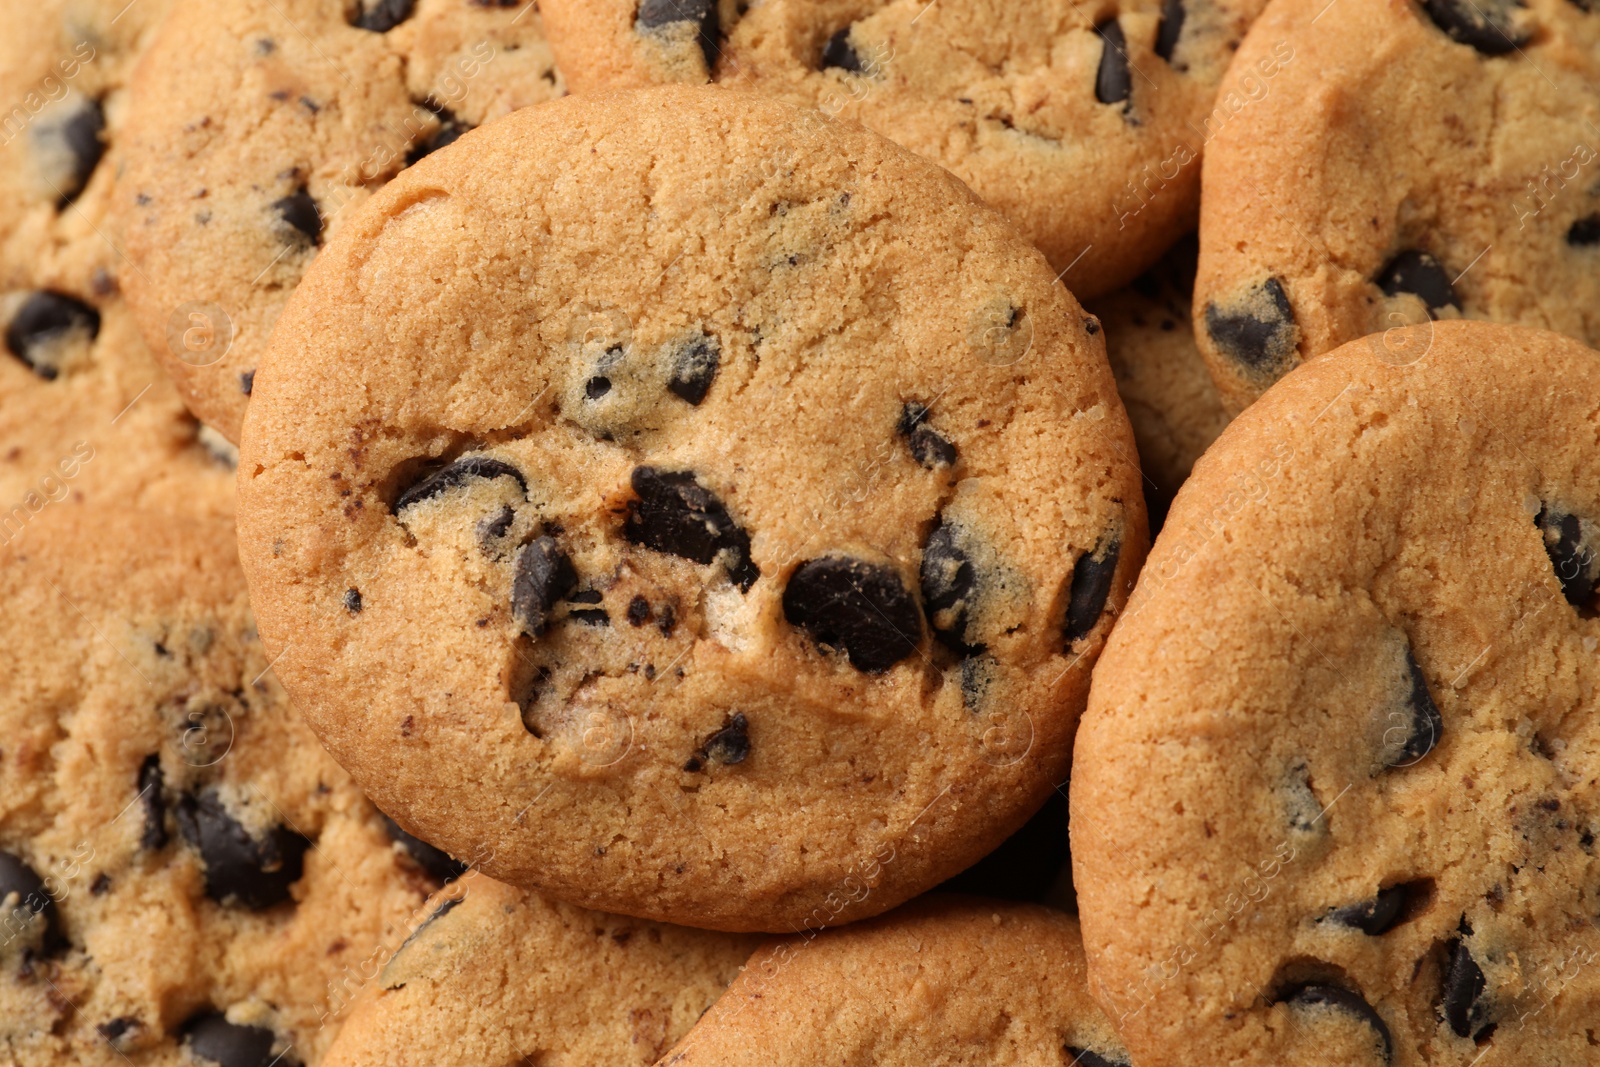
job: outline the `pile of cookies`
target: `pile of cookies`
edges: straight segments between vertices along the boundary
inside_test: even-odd
[[[409,0],[43,0],[10,12],[0,52],[0,636],[0,1064],[366,1065],[795,1064],[1600,1065],[1600,340],[1600,15],[1574,0]]]

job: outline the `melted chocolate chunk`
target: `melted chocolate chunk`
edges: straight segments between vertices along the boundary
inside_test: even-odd
[[[275,1037],[272,1031],[266,1028],[230,1023],[221,1013],[207,1012],[192,1018],[184,1024],[182,1032],[191,1057],[203,1064],[215,1064],[219,1067],[268,1067],[274,1063],[273,1048]]]
[[[850,27],[845,27],[832,35],[824,47],[821,60],[821,69],[839,69],[851,73],[865,73],[865,65],[850,41]]]
[[[70,165],[61,173],[58,187],[58,210],[75,200],[85,187],[105,152],[105,119],[102,105],[97,101],[85,98],[79,101],[76,109],[58,125],[49,128],[48,135],[57,140],[66,154]]]
[[[692,405],[698,406],[706,397],[718,371],[720,363],[720,347],[715,338],[702,334],[695,338],[680,344],[672,354],[670,371],[667,384],[669,391]]]
[[[930,412],[926,406],[916,401],[909,401],[904,404],[896,430],[907,442],[912,455],[921,466],[931,469],[941,466],[954,466],[958,456],[957,449],[948,439],[927,424]]]
[[[1095,83],[1095,94],[1097,101],[1103,104],[1123,103],[1129,99],[1132,85],[1126,38],[1119,22],[1112,18],[1095,26],[1095,31],[1103,38],[1103,46]]]
[[[1254,287],[1235,305],[1220,307],[1214,303],[1207,303],[1204,316],[1206,331],[1217,348],[1231,359],[1255,371],[1272,369],[1286,362],[1298,343],[1299,329],[1282,283],[1277,277],[1269,277]]]
[[[550,620],[551,609],[577,586],[578,576],[568,557],[552,536],[543,535],[518,550],[514,565],[511,605],[512,617],[528,635],[538,637],[544,633]]]
[[[639,627],[650,621],[653,613],[648,601],[645,597],[636,594],[629,602],[626,615],[631,626]]]
[[[698,36],[708,71],[714,71],[720,49],[719,42],[721,31],[716,0],[641,0],[635,25],[644,29],[656,28],[679,22],[695,23],[698,27]]]
[[[527,481],[523,474],[513,466],[500,460],[482,456],[472,456],[459,459],[430,474],[404,491],[395,504],[394,511],[397,515],[409,506],[459,486],[474,478],[492,479],[502,477],[509,477],[515,479],[525,496],[527,491]]]
[[[1114,537],[1104,547],[1080,556],[1074,567],[1064,628],[1065,638],[1068,645],[1088,635],[1099,621],[1109,598],[1120,555],[1120,540]]]
[[[1600,245],[1600,215],[1591,215],[1573,222],[1566,235],[1566,242],[1573,247],[1588,247]]]
[[[219,797],[209,790],[197,796],[185,795],[175,811],[178,827],[185,841],[198,851],[204,867],[207,895],[221,903],[235,902],[247,908],[261,910],[290,900],[289,888],[303,874],[303,857],[310,840],[280,825],[273,827],[258,839],[229,815]]]
[[[1488,1006],[1481,1000],[1487,986],[1485,975],[1463,940],[1458,938],[1451,941],[1448,947],[1448,962],[1445,969],[1439,1001],[1440,1015],[1447,1021],[1454,1033],[1461,1037],[1479,1037],[1494,1025],[1488,1018]]]
[[[450,856],[442,850],[408,833],[386,815],[381,815],[384,825],[391,839],[396,842],[413,861],[435,880],[442,884],[451,882],[466,873],[468,866]]]
[[[440,123],[431,133],[417,142],[407,154],[407,164],[411,165],[431,154],[450,145],[475,127],[471,124],[457,118],[447,109],[439,108],[434,111]]]
[[[138,777],[139,798],[144,817],[144,826],[141,832],[140,847],[147,850],[157,850],[165,847],[168,841],[168,834],[165,821],[164,778],[158,754],[150,754],[141,765]]]
[[[73,333],[80,332],[92,340],[98,336],[101,322],[98,311],[75,298],[51,291],[38,291],[27,298],[7,326],[5,336],[7,348],[42,378],[52,381],[58,377],[60,369],[57,363],[56,345]]]
[[[360,614],[363,608],[362,596],[359,590],[355,588],[349,588],[343,596],[342,603],[346,611],[353,615]]]
[[[711,491],[700,485],[692,471],[666,471],[643,465],[632,472],[631,485],[637,497],[629,502],[622,532],[627,540],[655,551],[678,556],[700,564],[710,564],[722,555],[730,578],[747,592],[761,573],[750,558],[750,537],[734,521],[723,504]]]
[[[1483,55],[1498,56],[1512,52],[1527,42],[1528,36],[1512,31],[1512,16],[1515,9],[1523,5],[1516,0],[1423,0],[1423,8],[1436,26],[1457,42],[1472,47]]]
[[[610,623],[609,613],[602,609],[576,609],[569,612],[569,618],[585,625],[597,627],[608,627]]]
[[[1065,1050],[1069,1058],[1070,1067],[1130,1067],[1129,1061],[1125,1056],[1116,1058],[1068,1044]]]
[[[9,852],[0,851],[0,904],[4,905],[7,915],[4,925],[8,937],[13,932],[16,919],[11,917],[24,911],[44,923],[41,941],[43,951],[49,955],[65,945],[60,932],[60,921],[54,900],[36,871],[19,857]]]
[[[358,28],[385,34],[412,16],[416,0],[379,0],[372,4],[363,3],[353,24]]]
[[[1337,924],[1358,930],[1369,936],[1379,936],[1389,931],[1404,918],[1415,897],[1425,894],[1426,883],[1408,883],[1381,888],[1374,899],[1337,908],[1328,913],[1327,918]]]
[[[706,737],[697,751],[684,765],[684,770],[692,773],[702,770],[707,761],[728,765],[735,765],[743,762],[749,755],[751,746],[748,734],[748,720],[742,712],[736,712],[726,718],[723,726]]]
[[[925,613],[935,637],[959,653],[969,656],[979,650],[977,646],[968,645],[966,640],[970,610],[976,590],[976,573],[969,556],[958,544],[956,529],[940,523],[930,536],[924,548],[920,572],[920,581]]]
[[[786,621],[806,632],[818,645],[844,651],[853,667],[866,673],[882,673],[916,651],[922,635],[920,615],[915,600],[893,568],[840,556],[829,556],[804,562],[789,580],[782,599]]]
[[[1575,515],[1561,513],[1544,504],[1535,520],[1542,535],[1545,548],[1566,600],[1575,607],[1588,608],[1593,605],[1600,571],[1600,555],[1594,547],[1585,542],[1581,520]]]
[[[1154,50],[1157,55],[1170,63],[1174,52],[1181,35],[1186,16],[1184,0],[1163,0],[1161,17],[1154,46]]]
[[[1303,984],[1287,988],[1278,998],[1279,1002],[1298,1008],[1329,1009],[1343,1013],[1358,1019],[1372,1028],[1381,1042],[1385,1063],[1393,1061],[1393,1042],[1391,1033],[1385,1021],[1360,994],[1337,986],[1322,984]]]
[[[1393,296],[1403,292],[1415,295],[1425,304],[1432,318],[1439,311],[1447,307],[1459,307],[1459,301],[1454,291],[1450,275],[1439,261],[1427,253],[1408,249],[1400,253],[1387,264],[1377,277],[1377,284],[1386,295]]]
[[[1442,735],[1443,725],[1442,717],[1432,697],[1426,678],[1409,647],[1406,654],[1410,686],[1408,703],[1412,716],[1409,733],[1404,744],[1399,751],[1387,764],[1392,767],[1408,766],[1417,762],[1433,750]]]
[[[313,246],[320,244],[323,222],[319,207],[306,188],[302,187],[290,195],[274,202],[273,207],[295,240],[301,239]]]

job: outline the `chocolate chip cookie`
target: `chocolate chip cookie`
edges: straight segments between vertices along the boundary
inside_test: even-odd
[[[511,115],[411,169],[374,197],[321,253],[286,313],[258,379],[241,458],[241,547],[275,668],[327,745],[404,827],[459,854],[484,852],[486,874],[590,907],[710,928],[788,930],[875,915],[970,865],[1023,823],[1062,778],[1090,667],[1142,558],[1147,534],[1132,441],[1097,330],[1037,252],[947,173],[870,132],[758,94],[666,87],[569,99]]]
[[[1128,1067],[1128,1055],[1088,992],[1084,956],[1076,920],[1047,908],[942,894],[924,898],[877,920],[814,937],[792,936],[760,949],[721,999],[661,1063],[662,1067],[690,1067],[697,1064],[806,1065],[872,1063],[885,1067],[968,1064],[1058,1064],[1086,1067]]]
[[[760,943],[750,935],[719,934],[589,912],[498,883],[473,871],[430,899],[425,917],[352,1008],[322,1067],[359,1067],[370,1064],[441,1067],[536,1063],[550,1067],[653,1063],[684,1035],[725,989]]]
[[[725,0],[545,0],[542,6],[551,42],[576,91],[667,82],[707,82],[771,93],[856,120],[948,168],[1014,221],[1044,253],[1079,298],[1103,295],[1132,280],[1192,225],[1199,196],[1199,160],[1216,85],[1263,0],[1123,0],[1110,4],[1082,4],[1066,0],[996,3],[977,0],[885,0],[836,3],[819,0],[776,0],[754,5]]]
[[[232,512],[232,472],[206,448],[206,440],[140,338],[118,289],[128,269],[108,216],[125,123],[128,74],[166,8],[165,0],[43,0],[7,11],[0,46],[0,365],[0,542],[15,536],[42,511],[68,497],[222,515]]]
[[[535,2],[450,0],[180,0],[141,68],[129,121],[134,146],[117,193],[133,266],[127,285],[145,336],[198,416],[236,442],[255,372],[275,320],[318,249],[341,228],[350,210],[408,165],[472,128],[515,109],[559,96],[565,90],[543,38]]]
[[[1600,58],[1600,15],[1574,0],[1338,0],[1275,0],[1245,39],[1218,99],[1233,102],[1206,152],[1200,264],[1194,312],[1198,341],[1227,404],[1237,411],[1293,366],[1363,335],[1438,319],[1465,318],[1522,323],[1600,344]],[[1260,73],[1269,64],[1280,72],[1270,80]]]
[[[1180,494],[1099,666],[1078,742],[1071,787],[1074,870],[1095,994],[1140,1064],[1593,1064],[1600,1007],[1600,708],[1600,599],[1600,413],[1600,354],[1558,334],[1490,323],[1440,322],[1357,341],[1291,372],[1222,433]]]
[[[1196,243],[1188,238],[1168,252],[1158,264],[1127,287],[1087,305],[1105,330],[1107,353],[1137,441],[1153,529],[1159,529],[1160,519],[1196,461],[1228,423],[1228,416],[1196,344],[1191,323],[1190,303],[1195,273]]]
[[[0,639],[7,651],[0,698],[0,1060],[29,1067],[74,1063],[314,1064],[333,1039],[344,1008],[406,935],[408,921],[440,881],[409,850],[422,844],[387,834],[381,817],[318,744],[274,680],[251,619],[227,521],[173,520],[121,509],[62,503],[0,551]]]

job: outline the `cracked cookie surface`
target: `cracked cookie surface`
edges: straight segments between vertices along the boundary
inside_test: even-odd
[[[273,678],[250,613],[228,521],[171,519],[122,509],[62,503],[0,552],[0,593],[7,606],[0,628],[10,658],[0,682],[0,922],[0,1058],[23,1067],[141,1063],[315,1064],[335,1035],[345,1009],[380,961],[404,939],[409,919],[440,882],[417,857],[427,846],[396,834],[320,746]]]
[[[674,82],[759,90],[859,122],[948,168],[1014,221],[1045,254],[1079,298],[1098,296],[1132,280],[1192,224],[1199,196],[1199,161],[1216,87],[1238,43],[1262,4],[1259,0],[1122,0],[1116,3],[1074,3],[1067,0],[940,0],[770,0],[759,5],[710,0],[545,0],[543,7],[552,45],[571,71],[573,91]]]
[[[421,164],[381,193],[318,258],[263,369],[244,447],[242,546],[265,636],[282,655],[276,667],[333,752],[404,826],[457,852],[492,854],[486,873],[601,909],[728,930],[830,925],[882,911],[971,864],[1024,822],[1061,778],[1089,670],[1144,551],[1146,535],[1132,440],[1098,337],[1041,256],[944,172],[869,132],[754,94],[670,87],[568,100],[521,112]]]
[[[235,442],[272,325],[320,246],[338,232],[349,212],[402,169],[478,125],[565,92],[531,1],[487,4],[476,0],[174,0],[174,10],[141,66],[129,122],[130,151],[116,202],[134,270],[126,281],[141,330],[199,418]],[[227,336],[227,344],[189,348],[185,324],[196,315],[199,328]]]
[[[1205,155],[1200,260],[1194,307],[1196,337],[1230,411],[1240,410],[1289,369],[1360,336],[1441,318],[1483,319],[1551,329],[1595,346],[1600,335],[1600,12],[1572,0],[1534,0],[1512,3],[1273,0],[1246,37],[1218,95],[1240,102],[1214,134]],[[1269,81],[1256,72],[1286,48],[1296,57]]]
[[[1600,1015],[1600,824],[1599,605],[1600,513],[1600,354],[1556,333],[1488,323],[1441,321],[1394,338],[1369,337],[1296,369],[1225,430],[1180,493],[1097,671],[1073,762],[1071,848],[1094,992],[1140,1063],[1449,1065],[1594,1062]]]

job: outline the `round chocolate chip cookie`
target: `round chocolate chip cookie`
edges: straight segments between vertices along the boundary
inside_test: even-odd
[[[173,12],[141,66],[128,125],[134,146],[117,190],[133,271],[126,281],[144,335],[199,418],[236,442],[258,362],[282,308],[321,245],[341,228],[350,211],[405,167],[471,128],[517,108],[561,95],[564,87],[543,38],[534,0],[176,0]]]
[[[405,936],[410,918],[439,883],[425,845],[386,833],[382,819],[320,746],[278,688],[254,629],[228,522],[168,519],[125,510],[63,503],[0,551],[0,639],[8,653],[0,694],[0,1060],[15,1065],[178,1063],[247,1067],[315,1063],[333,1039],[344,1008]]]
[[[206,446],[206,439],[141,341],[118,287],[128,268],[108,218],[128,102],[125,85],[130,69],[166,7],[164,0],[44,0],[7,11],[0,41],[0,331],[0,543],[15,536],[45,508],[69,496],[156,509],[221,514],[232,512],[232,473]]]
[[[758,950],[727,992],[661,1064],[665,1067],[740,1064],[791,1067],[873,1063],[885,1067],[972,1064],[1014,1065],[1057,1064],[1084,1067],[1128,1067],[1128,1057],[1111,1026],[1088,993],[1084,955],[1076,920],[1048,908],[941,894],[925,898],[880,919],[813,938],[795,935]]]
[[[1196,344],[1191,323],[1190,304],[1195,272],[1196,243],[1188,238],[1168,252],[1158,264],[1126,288],[1088,304],[1105,331],[1108,357],[1137,440],[1152,528],[1159,529],[1160,519],[1199,457],[1227,424],[1228,416]]]
[[[1363,335],[1437,319],[1486,319],[1549,328],[1592,345],[1600,342],[1600,9],[1576,0],[1274,0],[1242,46],[1220,94],[1240,102],[1207,149],[1195,326],[1202,351],[1230,409],[1241,409],[1291,367]],[[1286,52],[1295,57],[1266,82],[1255,72]]]
[[[1558,334],[1490,323],[1441,322],[1355,342],[1293,371],[1224,431],[1181,491],[1099,667],[1078,743],[1071,788],[1074,870],[1095,994],[1140,1064],[1593,1064],[1600,1031],[1600,707],[1600,446],[1600,354]]]
[[[486,874],[590,907],[709,928],[788,930],[875,915],[970,865],[1024,822],[1063,777],[1091,666],[1143,555],[1147,536],[1132,438],[1097,331],[1037,252],[947,173],[870,132],[758,94],[665,87],[563,100],[505,118],[420,163],[374,197],[322,252],[282,319],[247,421],[241,466],[241,549],[276,670],[333,753],[404,827],[459,854],[483,854]]]
[[[590,912],[504,885],[474,872],[443,890],[429,902],[427,914],[354,1005],[321,1067],[476,1067],[480,1065],[537,1063],[546,1067],[653,1064],[684,1035],[734,979],[759,942],[750,935],[720,934]]]
[[[837,116],[854,119],[948,168],[1014,221],[1047,256],[1070,289],[1081,298],[1105,294],[1132,280],[1192,225],[1199,197],[1199,162],[1218,81],[1263,0],[1121,0],[1106,5],[1057,0],[994,3],[987,0],[850,0],[771,0],[756,5],[720,0],[544,0],[542,7],[552,44],[576,91],[666,82],[715,83],[773,93]]]

